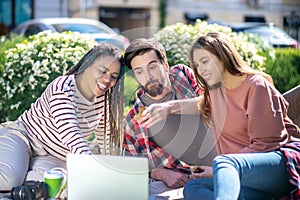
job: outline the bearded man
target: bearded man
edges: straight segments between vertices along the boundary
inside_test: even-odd
[[[172,67],[169,67],[166,56],[165,50],[162,45],[154,41],[144,38],[140,38],[132,41],[130,45],[126,50],[124,56],[125,65],[132,70],[136,80],[141,86],[136,93],[135,103],[126,116],[124,135],[124,146],[125,156],[148,157],[150,170],[149,174],[150,182],[149,187],[150,199],[161,199],[164,192],[168,195],[168,199],[181,199],[183,186],[189,181],[188,171],[191,164],[210,164],[215,153],[213,147],[205,148],[205,153],[199,153],[199,148],[208,129],[203,124],[200,116],[183,116],[178,101],[184,99],[199,100],[201,92],[197,84],[191,69],[183,64],[178,64]],[[198,110],[194,105],[187,102],[185,105],[192,109]],[[163,107],[168,107],[168,112],[159,112]],[[202,159],[197,155],[205,154]]]

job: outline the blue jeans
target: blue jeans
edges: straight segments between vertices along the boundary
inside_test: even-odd
[[[283,155],[280,151],[271,151],[273,152],[257,153],[233,154],[218,155],[214,160],[212,165],[214,174],[214,178],[200,178],[190,181],[185,185],[184,192],[184,196],[185,200],[210,200],[214,199],[219,200],[235,200],[239,199],[248,200],[260,200],[277,199],[288,194],[296,187],[288,182],[288,172],[287,174],[285,159]]]

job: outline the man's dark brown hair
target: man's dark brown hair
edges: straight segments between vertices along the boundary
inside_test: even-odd
[[[142,55],[145,53],[154,50],[161,63],[164,64],[167,62],[166,57],[166,53],[164,47],[160,44],[152,40],[143,38],[139,38],[134,40],[130,44],[125,51],[124,56],[124,62],[126,66],[130,69],[132,68],[131,63],[132,59],[137,56]]]

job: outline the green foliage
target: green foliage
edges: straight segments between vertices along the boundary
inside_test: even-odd
[[[131,71],[129,71],[125,74],[124,85],[124,99],[125,107],[132,106],[134,102],[135,94],[136,90],[138,89],[139,85],[135,79]],[[125,111],[124,113],[126,113]]]
[[[124,82],[124,107],[125,105],[124,110],[124,114],[127,115],[127,114],[133,105],[135,100],[135,96],[136,92],[140,85],[139,84],[136,80],[132,71],[126,67],[126,69],[124,75],[125,75]]]
[[[282,93],[286,92],[287,91],[300,84],[300,50],[298,49],[287,48],[285,49],[279,49],[279,48],[275,50],[275,58],[276,59],[272,60],[273,59],[267,60],[266,67],[266,73],[270,74],[272,77],[274,81],[275,87]]]
[[[211,31],[215,31],[222,32],[229,35],[238,51],[250,67],[263,71],[264,69],[264,63],[267,55],[272,55],[273,48],[266,45],[263,40],[254,35],[239,33],[232,32],[231,28],[214,24],[208,24],[207,22],[198,20],[194,25],[187,25],[182,23],[178,23],[174,25],[167,26],[156,33],[153,37],[155,40],[159,42],[165,47],[168,60],[170,66],[180,63],[184,64],[189,65],[189,55],[190,47],[193,43],[199,36]]]
[[[269,45],[268,41],[267,41],[261,36],[256,34],[244,32],[239,32],[241,33],[237,33],[242,39],[247,41],[248,42],[255,44],[256,48],[258,54],[265,57],[267,59],[274,59],[275,55],[275,50],[273,47]]]
[[[0,77],[1,77],[2,77],[3,71],[5,67],[6,61],[6,54],[5,52],[7,49],[15,47],[17,43],[19,43],[26,39],[25,37],[21,36],[12,35],[10,38],[8,38],[4,36],[0,36],[0,73]],[[0,101],[0,122],[4,121],[4,118],[5,114],[1,106],[1,101],[3,101],[3,98],[1,98]],[[1,84],[0,85],[0,96],[3,97],[6,92],[1,89]],[[0,83],[1,82],[1,78],[0,79]]]
[[[41,32],[41,33],[34,35],[10,48],[5,51],[5,66],[0,77],[0,89],[2,96],[0,103],[0,107],[2,108],[2,113],[6,116],[5,120],[14,120],[23,112],[30,107],[30,104],[34,102],[41,94],[49,83],[58,76],[63,75],[71,66],[75,65],[86,52],[96,44],[95,40],[88,39],[77,33],[73,33],[69,32],[61,33]]]
[[[26,39],[24,36],[20,36],[14,35],[10,38],[6,38],[5,36],[1,36],[0,39],[0,69],[0,73],[2,72],[5,67],[6,59],[5,55],[6,55],[5,51],[10,48],[12,48],[16,46],[16,44],[21,42]]]

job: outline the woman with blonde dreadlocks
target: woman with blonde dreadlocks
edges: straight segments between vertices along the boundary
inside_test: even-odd
[[[63,76],[58,77],[50,83],[42,94],[31,107],[30,109],[21,114],[15,122],[8,122],[0,125],[0,191],[9,191],[14,187],[20,185],[26,180],[40,180],[44,171],[56,167],[65,167],[65,158],[68,153],[81,154],[92,154],[92,150],[88,143],[87,139],[94,135],[98,142],[100,153],[105,154],[112,153],[110,147],[120,145],[121,120],[123,109],[123,105],[119,103],[120,101],[123,80],[120,59],[121,54],[118,48],[112,45],[104,43],[100,43],[85,54],[80,61]],[[119,150],[113,150],[114,154]],[[114,91],[119,94],[115,95]]]

